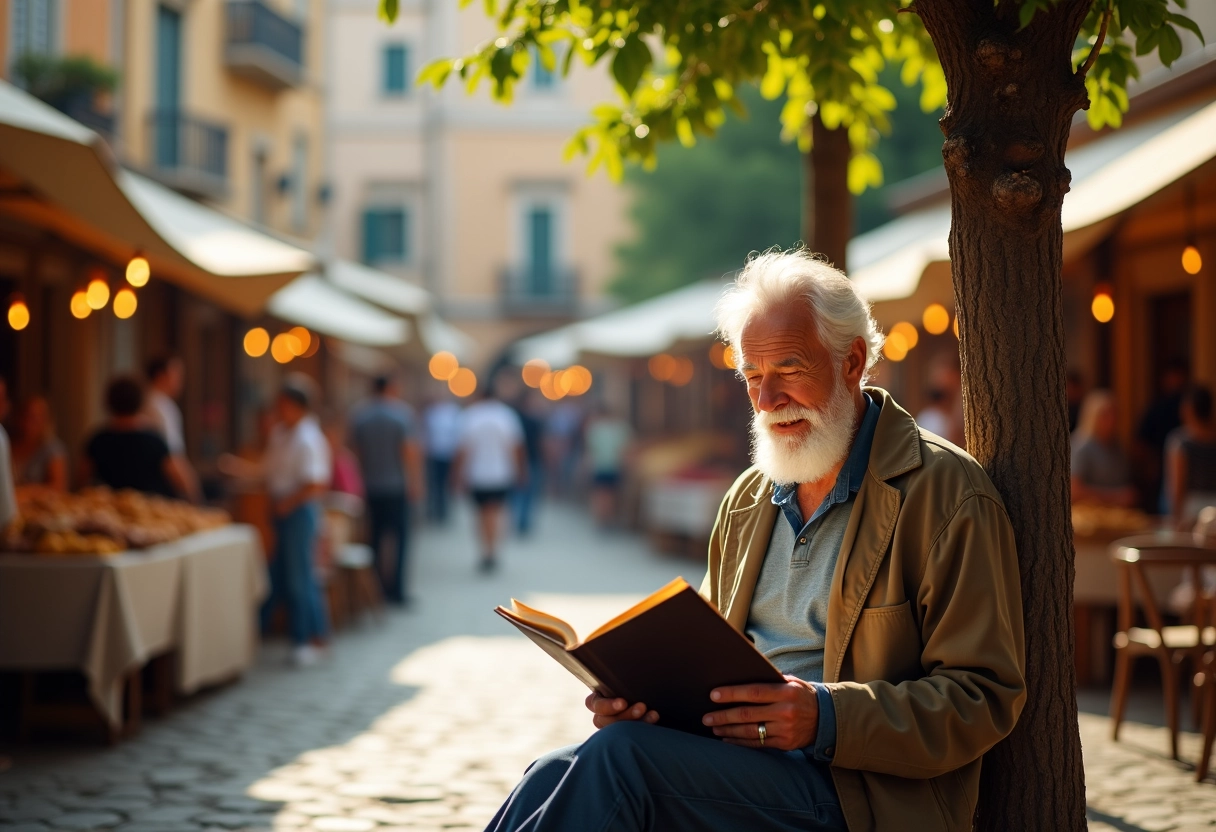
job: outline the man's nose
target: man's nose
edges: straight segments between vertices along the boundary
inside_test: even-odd
[[[758,411],[773,412],[785,406],[789,401],[788,397],[782,389],[778,379],[765,377],[761,381],[758,390],[756,405]]]

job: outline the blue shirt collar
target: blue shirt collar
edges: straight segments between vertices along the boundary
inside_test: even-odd
[[[797,484],[773,484],[772,502],[779,506],[796,533],[800,533],[807,525],[816,520],[834,506],[845,502],[859,490],[867,469],[875,430],[881,409],[868,393],[862,393],[868,403],[845,462],[840,471],[835,485],[811,517],[804,522],[796,498]]]

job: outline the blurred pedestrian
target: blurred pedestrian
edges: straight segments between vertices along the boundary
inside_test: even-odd
[[[177,356],[160,356],[151,360],[146,366],[147,389],[144,401],[144,415],[150,425],[162,438],[168,447],[172,464],[178,471],[175,481],[184,483],[183,497],[193,502],[201,501],[201,491],[197,473],[187,457],[181,412],[175,400],[181,396],[184,384],[184,363]]]
[[[330,485],[331,491],[354,496],[363,499],[365,492],[358,459],[345,442],[346,429],[341,419],[332,415],[325,420],[323,430],[330,450],[333,472]]]
[[[965,446],[963,423],[961,387],[961,374],[956,357],[951,356],[935,361],[930,369],[927,396],[930,404],[917,414],[916,421],[921,428],[951,442],[961,448]]]
[[[144,405],[144,388],[133,377],[118,377],[110,383],[106,392],[106,406],[109,416],[107,423],[88,440],[80,466],[80,484],[85,485],[98,483],[116,490],[129,489],[169,497],[185,497],[189,485],[182,477],[180,468],[174,464],[167,445],[163,438],[149,427],[141,412]]]
[[[545,416],[542,397],[539,391],[532,389],[525,389],[516,396],[514,409],[518,415],[523,430],[526,471],[524,480],[512,493],[512,505],[516,530],[522,537],[531,533],[537,500],[542,491],[544,476],[544,448]]]
[[[287,608],[293,660],[299,666],[313,665],[320,657],[329,635],[328,611],[315,574],[315,559],[320,532],[321,499],[328,490],[332,474],[329,447],[311,408],[316,396],[315,387],[308,377],[293,373],[285,379],[275,403],[279,421],[271,430],[263,465],[274,517],[276,549],[270,564],[271,591],[261,610],[262,629],[268,631],[275,609],[283,603]]]
[[[408,557],[410,526],[410,505],[419,499],[422,486],[421,456],[416,437],[416,424],[412,409],[401,399],[399,386],[392,377],[385,375],[373,380],[371,399],[356,410],[350,420],[350,444],[360,462],[370,522],[370,540],[385,598],[391,603],[401,605],[409,603]]]
[[[1165,463],[1167,438],[1182,425],[1181,400],[1189,380],[1189,369],[1186,364],[1178,361],[1171,361],[1165,366],[1160,378],[1158,394],[1146,408],[1141,417],[1137,432],[1141,462],[1140,468],[1146,489],[1152,495],[1153,507],[1163,514],[1169,514],[1169,496],[1170,484],[1166,481]]]
[[[558,402],[550,411],[545,427],[545,440],[548,474],[548,484],[551,495],[568,498],[572,494],[580,450],[579,443],[584,415],[579,405],[567,400]]]
[[[1081,410],[1077,429],[1072,438],[1071,465],[1071,493],[1073,503],[1085,503],[1130,508],[1136,504],[1137,497],[1128,460],[1118,443],[1116,406],[1113,394],[1106,390],[1093,390],[1086,396]]]
[[[591,504],[594,517],[599,528],[608,528],[617,521],[618,505],[627,451],[632,438],[632,432],[629,424],[614,413],[607,403],[601,402],[587,425],[585,443],[591,470],[592,494]]]
[[[505,503],[512,489],[522,484],[526,469],[523,427],[516,412],[497,398],[492,385],[487,385],[477,402],[465,410],[461,422],[460,445],[453,468],[456,483],[468,490],[477,508],[478,528],[481,546],[480,569],[486,573],[495,569],[497,564],[501,517]]]
[[[0,530],[17,516],[18,512],[16,501],[12,470],[9,439],[2,423],[9,411],[9,402],[7,394],[7,381],[0,376]]]
[[[1066,376],[1066,399],[1068,411],[1069,427],[1069,433],[1072,434],[1076,432],[1080,417],[1081,407],[1084,401],[1086,393],[1085,377],[1079,370],[1069,369]]]
[[[1207,387],[1196,385],[1187,389],[1181,398],[1180,411],[1182,425],[1167,439],[1167,452],[1172,516],[1176,526],[1189,528],[1204,507],[1216,504],[1216,417],[1214,417],[1212,393]]]
[[[68,490],[68,464],[66,447],[56,435],[48,401],[44,396],[34,396],[25,401],[17,420],[19,437],[12,447],[14,479],[17,485],[40,486],[61,492]]]
[[[429,519],[440,524],[446,524],[448,516],[448,501],[451,488],[451,467],[460,442],[460,424],[462,409],[446,390],[440,397],[431,402],[425,410],[425,449],[427,476],[427,515]]]

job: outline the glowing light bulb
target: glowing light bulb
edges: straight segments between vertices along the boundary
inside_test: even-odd
[[[90,309],[95,310],[102,310],[107,304],[110,297],[110,289],[106,280],[97,276],[88,283],[86,291],[86,301]]]
[[[887,337],[883,346],[883,353],[885,357],[894,362],[900,362],[907,356],[908,350],[908,342],[905,336],[899,332],[892,331]]]
[[[438,380],[449,381],[454,378],[460,367],[457,357],[450,352],[442,351],[433,355],[429,361],[428,368],[432,377]]]
[[[85,290],[81,289],[75,292],[71,299],[70,306],[71,314],[78,319],[85,319],[91,314],[92,310],[87,300],[87,294]]]
[[[477,380],[476,376],[472,370],[466,367],[459,367],[448,380],[449,391],[455,396],[463,398],[469,396],[476,390],[477,384]]]
[[[135,293],[132,289],[124,287],[117,292],[114,297],[113,308],[114,314],[121,319],[128,319],[134,315],[138,306],[138,301]]]
[[[145,257],[137,255],[128,262],[125,273],[126,279],[131,286],[138,288],[145,286],[148,282],[150,277],[150,265]]]
[[[18,298],[13,301],[8,310],[7,317],[9,325],[16,331],[20,331],[26,328],[30,322],[30,313],[27,305],[22,299]]]
[[[1181,261],[1184,271],[1192,275],[1198,274],[1202,268],[1202,258],[1197,248],[1192,245],[1188,245],[1184,250],[1181,257]]]
[[[548,363],[541,359],[531,359],[525,363],[521,369],[521,376],[524,383],[531,388],[538,388],[542,378],[545,374],[550,372],[550,367]]]
[[[901,321],[893,325],[891,329],[892,334],[898,333],[904,337],[907,343],[907,349],[910,350],[918,345],[919,337],[919,332],[913,324],[905,321]]]
[[[295,339],[299,349],[295,353],[296,357],[303,356],[308,352],[311,345],[312,339],[311,333],[304,326],[297,326],[289,330],[289,334]]]
[[[922,322],[926,331],[933,335],[942,335],[950,325],[950,314],[942,304],[934,303],[925,308],[922,318]]]
[[[244,337],[243,344],[245,352],[252,357],[259,357],[265,354],[270,344],[270,338],[267,330],[261,327],[256,327],[249,330]]]
[[[276,335],[271,343],[270,350],[271,354],[275,361],[281,364],[286,364],[295,358],[298,352],[298,339],[288,333],[281,333]]]
[[[1115,306],[1113,300],[1110,295],[1103,293],[1099,293],[1094,296],[1091,306],[1091,311],[1095,319],[1101,323],[1107,323],[1113,318],[1115,311]]]

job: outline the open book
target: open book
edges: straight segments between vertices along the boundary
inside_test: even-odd
[[[682,578],[678,578],[580,640],[573,628],[562,620],[512,599],[510,608],[499,606],[495,610],[590,688],[605,696],[622,697],[631,703],[642,702],[658,713],[660,725],[712,737],[712,731],[700,723],[705,713],[730,706],[716,704],[708,697],[712,689],[720,686],[784,681],[782,674],[704,598]]]

